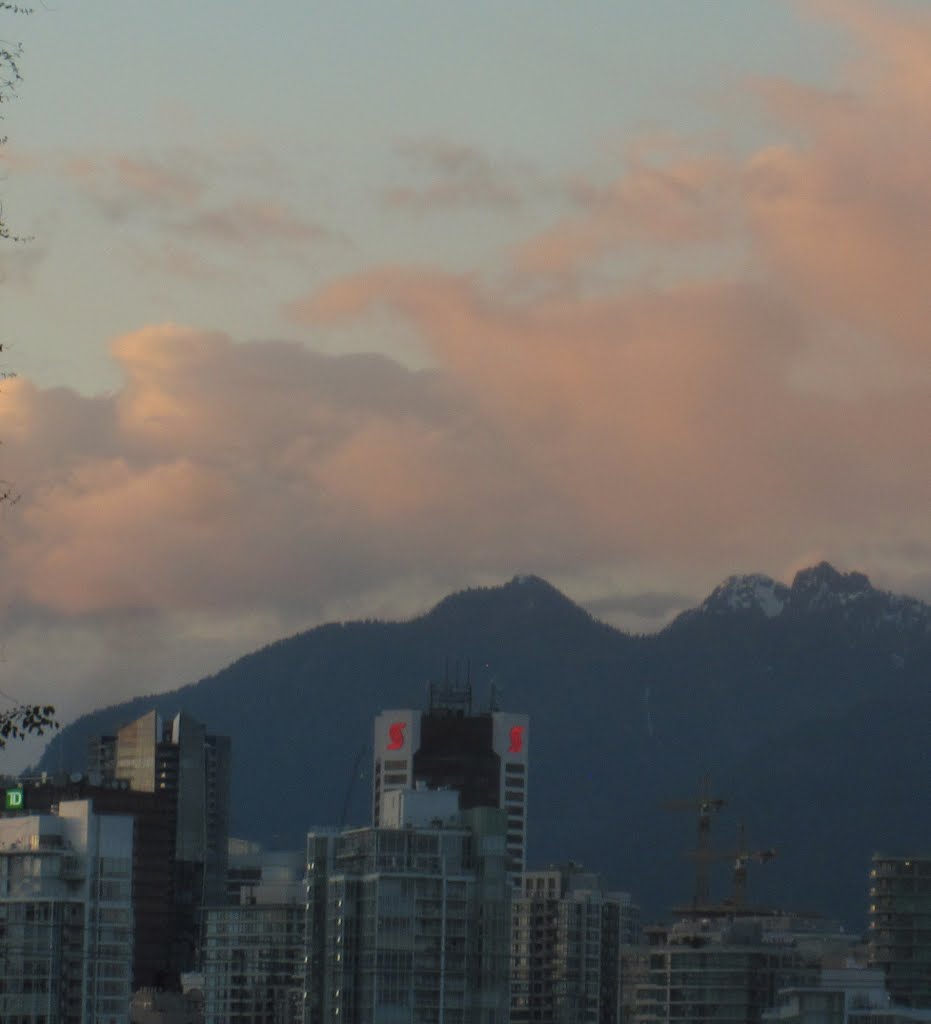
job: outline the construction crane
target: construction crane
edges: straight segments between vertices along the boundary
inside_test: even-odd
[[[741,822],[738,829],[738,848],[733,853],[733,882],[734,892],[733,899],[735,907],[740,908],[744,906],[746,898],[747,882],[747,868],[750,862],[762,864],[767,863],[776,857],[776,848],[769,848],[752,851],[747,847],[744,823]]]
[[[744,907],[746,900],[748,873],[748,867],[751,862],[762,864],[769,862],[776,857],[776,850],[772,848],[751,850],[747,843],[744,822],[738,824],[738,840],[736,850],[717,850],[706,849],[700,853],[696,850],[691,856],[708,865],[716,861],[731,861],[733,889],[732,906],[738,910]]]
[[[697,800],[671,801],[664,804],[664,809],[671,811],[688,811],[697,812],[697,831],[696,846],[693,855],[696,864],[693,903],[694,908],[704,907],[710,905],[710,883],[709,879],[710,863],[712,859],[718,859],[710,856],[710,837],[712,820],[715,814],[727,804],[726,800],[711,795],[711,775],[706,772],[703,776]]]

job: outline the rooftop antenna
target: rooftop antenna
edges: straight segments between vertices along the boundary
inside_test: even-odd
[[[454,681],[450,682],[448,671],[448,659],[446,677],[442,683],[430,680],[427,684],[428,702],[429,710],[434,713],[443,712],[460,716],[472,714],[472,691],[470,666],[464,684],[460,678],[460,661],[456,659]]]

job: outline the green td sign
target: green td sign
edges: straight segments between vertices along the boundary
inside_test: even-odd
[[[5,790],[5,810],[21,810],[24,805],[24,799],[22,787]]]

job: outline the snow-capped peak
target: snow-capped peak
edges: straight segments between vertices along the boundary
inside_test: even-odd
[[[740,611],[757,611],[769,619],[780,615],[789,597],[790,592],[788,587],[763,574],[731,575],[712,592],[702,605],[702,610],[715,613],[722,613]]]
[[[823,561],[817,565],[801,570],[796,574],[792,586],[793,605],[811,610],[835,607],[842,607],[859,602],[875,593],[868,577],[860,572],[841,573],[828,563]]]

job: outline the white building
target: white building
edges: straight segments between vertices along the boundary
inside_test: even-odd
[[[858,967],[847,967],[823,970],[816,986],[790,988],[779,992],[776,1007],[764,1013],[762,1019],[767,1024],[884,1024],[912,1024],[916,1022],[931,1022],[931,1010],[913,1009],[893,1006],[883,970]]]
[[[131,885],[133,846],[133,820],[127,816],[97,816],[89,800],[62,802],[57,814],[25,815],[0,818],[0,1020],[20,1024],[129,1024],[133,943]]]

